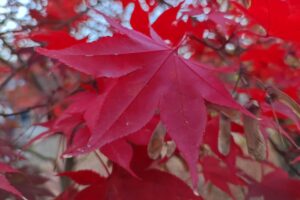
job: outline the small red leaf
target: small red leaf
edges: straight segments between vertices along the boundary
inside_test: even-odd
[[[129,145],[125,139],[121,139],[108,144],[101,148],[101,152],[106,155],[109,159],[117,164],[122,167],[130,173],[131,175],[136,177],[136,174],[134,173],[130,167],[130,163],[133,155],[133,150],[130,144]]]

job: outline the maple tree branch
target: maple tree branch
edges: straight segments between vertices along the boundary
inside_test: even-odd
[[[8,81],[9,83],[11,79],[14,78],[15,75],[20,71],[21,71],[21,68],[17,69],[19,70],[14,70],[0,85],[0,91],[3,90],[8,83]]]
[[[67,158],[65,163],[64,170],[65,171],[71,171],[73,170],[76,163],[75,158],[73,157],[69,158]],[[60,178],[60,182],[62,191],[63,191],[71,185],[71,180],[66,176],[61,176]]]
[[[34,25],[25,25],[27,26],[22,26],[20,29],[16,30],[11,30],[3,32],[0,32],[0,37],[11,34],[16,35],[14,34],[22,33],[28,31],[30,31],[38,26]]]
[[[166,5],[169,7],[173,7],[174,6],[164,0],[159,0],[159,3]]]
[[[26,153],[27,152],[28,152],[40,159],[47,161],[54,161],[54,159],[50,157],[48,157],[44,155],[42,155],[42,154],[31,149],[27,149]]]
[[[233,94],[235,94],[238,86],[241,79],[241,70],[239,70],[237,80],[235,82],[234,87],[232,93]]]
[[[12,64],[6,60],[4,58],[0,57],[0,62],[1,62],[6,66],[10,68],[11,70],[15,69],[12,67]]]
[[[5,87],[18,73],[26,68],[27,64],[19,55],[18,52],[15,51],[5,40],[6,39],[2,39],[3,44],[8,48],[10,49],[11,53],[16,55],[18,60],[19,61],[21,66],[17,68],[12,66],[14,65],[12,64],[11,64],[7,61],[5,61],[5,64],[9,65],[11,69],[14,69],[11,73],[0,85],[0,91],[4,89]],[[1,60],[4,61],[4,59]]]
[[[89,11],[90,9],[88,6],[87,9],[79,13],[73,17],[70,18],[62,22],[56,26],[55,27],[56,29],[60,29],[66,26],[70,26],[70,24],[71,24],[75,21],[79,19]]]
[[[242,79],[245,74],[245,69],[243,67],[242,63],[240,63],[239,67],[237,81],[236,79],[232,92],[232,94],[236,100],[237,96],[238,98],[238,93],[236,93],[237,90],[240,83]]]
[[[0,91],[4,89],[7,84],[21,71],[26,68],[27,64],[24,60],[20,58],[19,53],[14,50],[12,46],[11,46],[6,42],[5,38],[2,38],[3,44],[4,45],[8,48],[10,49],[11,53],[16,55],[18,60],[21,64],[21,66],[20,67],[16,69],[13,67],[11,63],[2,58],[0,58],[0,61],[7,65],[12,69],[15,69],[0,85]],[[91,8],[87,8],[87,9],[83,11],[71,18],[60,23],[56,28],[59,29],[64,28],[62,27],[68,26],[75,21],[87,13],[90,9]],[[4,36],[6,34],[13,33],[13,31],[9,32],[6,32],[0,33],[0,36]],[[37,26],[29,26],[28,25],[29,29],[31,29]],[[25,31],[23,30],[24,29],[16,31],[18,32]]]
[[[109,169],[108,168],[105,163],[101,157],[96,150],[95,152],[94,150],[94,153],[97,158],[101,164],[104,168],[108,176],[110,175]]]
[[[32,110],[48,106],[48,104],[40,104],[38,105],[32,106],[20,111],[11,113],[0,113],[0,116],[5,117],[9,117],[19,115],[21,115],[28,112],[32,111]]]
[[[203,39],[201,39],[191,34],[189,36],[191,39],[196,41],[204,45],[205,46],[206,46],[216,51],[218,51],[222,48],[216,47],[214,45],[210,44]]]
[[[219,47],[217,47],[207,42],[203,39],[197,37],[193,35],[189,35],[189,37],[193,40],[194,40],[211,49],[215,51],[225,63],[230,64],[229,60],[227,59],[226,52],[225,52],[221,50],[225,47],[223,45]]]

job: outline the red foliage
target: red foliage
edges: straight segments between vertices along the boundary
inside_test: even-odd
[[[27,148],[38,140],[60,134],[66,143],[61,159],[67,159],[63,169],[58,168],[63,190],[55,200],[112,199],[132,200],[197,199],[206,199],[212,185],[233,199],[237,199],[237,191],[232,189],[233,184],[245,199],[262,196],[266,199],[299,199],[299,179],[290,175],[300,176],[296,165],[299,160],[298,138],[300,133],[299,78],[299,13],[300,3],[295,0],[252,0],[249,5],[244,1],[229,0],[227,4],[214,1],[190,4],[186,0],[174,5],[164,1],[123,1],[114,3],[122,3],[124,9],[134,6],[129,22],[131,29],[122,25],[123,18],[116,19],[105,14],[100,5],[95,5],[79,0],[68,1],[49,0],[43,12],[31,10],[30,14],[37,22],[36,26],[24,27],[22,34],[15,34],[14,48],[10,51],[17,56],[16,66],[10,66],[10,60],[0,60],[4,66],[0,68],[1,78],[0,92],[4,88],[5,99],[11,103],[3,103],[3,108],[9,107],[14,113],[2,113],[4,123],[0,123],[1,129],[12,134],[1,137],[0,158],[0,188],[20,198],[38,199],[42,196],[52,196],[52,192],[36,185],[45,183],[46,179],[23,167],[14,168],[9,165],[19,166],[19,158],[26,160],[26,156],[20,156],[12,136],[21,124],[14,117],[26,118],[28,113],[37,110],[47,115],[46,121],[35,121],[49,130],[28,141]],[[91,42],[85,36],[80,40],[73,37],[69,32],[85,33],[84,25],[91,25],[84,20],[96,20],[101,15],[108,22],[112,34]],[[78,158],[94,152],[107,175],[92,169],[75,170]],[[17,44],[25,39],[38,43],[40,47],[22,47]],[[279,167],[282,163],[274,160],[274,153],[292,173],[288,174]],[[5,86],[12,78],[17,84],[13,90]],[[255,172],[246,167],[248,162],[255,163]],[[87,6],[85,11],[76,11],[81,6]],[[164,10],[159,16],[156,12],[157,8]],[[6,198],[8,193],[0,193],[1,198]]]

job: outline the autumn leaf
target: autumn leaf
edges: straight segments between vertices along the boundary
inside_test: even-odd
[[[169,46],[163,42],[157,34],[150,28],[151,38],[134,30],[130,30],[120,25],[114,20],[108,17],[104,16],[117,33],[110,37],[104,38],[92,43],[80,44],[61,50],[52,50],[37,48],[38,52],[58,60],[79,71],[98,77],[119,77],[110,86],[86,112],[85,119],[92,133],[88,146],[73,154],[91,151],[137,131],[150,121],[155,112],[159,109],[161,119],[171,137],[187,162],[190,168],[194,185],[197,181],[196,165],[199,153],[198,149],[201,142],[206,123],[206,110],[205,101],[238,110],[243,110],[240,105],[235,102],[224,86],[216,77],[216,72],[205,65],[184,59],[178,52],[178,46]]]

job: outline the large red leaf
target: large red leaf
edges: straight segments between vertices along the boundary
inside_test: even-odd
[[[151,120],[155,112],[159,109],[162,121],[170,135],[186,160],[190,168],[194,185],[197,181],[197,170],[196,165],[199,153],[199,149],[206,122],[206,113],[205,100],[219,105],[242,110],[241,106],[236,103],[221,82],[215,76],[215,71],[203,65],[185,59],[178,54],[178,48],[166,45],[154,31],[150,30],[152,38],[135,31],[123,27],[111,18],[105,17],[115,30],[119,33],[92,43],[75,45],[69,48],[59,50],[37,49],[40,53],[57,59],[76,69],[97,77],[102,76],[116,77],[126,75],[114,81],[104,94],[100,94],[98,99],[85,114],[85,119],[92,133],[89,143],[85,149],[77,150],[79,154],[96,149],[139,130]]]

